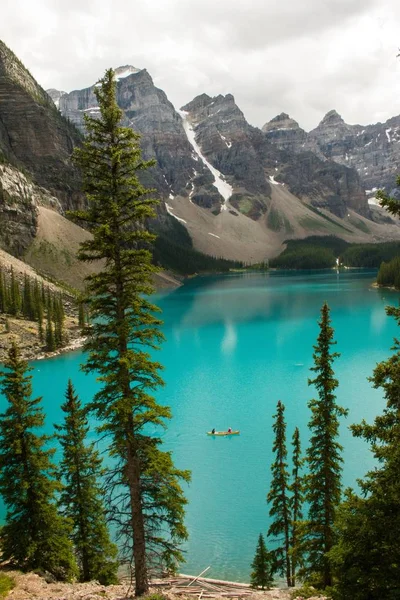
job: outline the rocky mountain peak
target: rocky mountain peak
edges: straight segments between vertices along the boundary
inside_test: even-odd
[[[182,110],[190,114],[192,122],[201,128],[205,125],[205,121],[207,121],[207,127],[210,125],[215,128],[228,131],[232,134],[232,129],[247,129],[249,126],[242,112],[236,104],[233,94],[229,94],[211,97],[206,94],[202,94],[196,97],[189,103],[182,107]],[[198,134],[202,133],[199,129]]]
[[[115,76],[115,78],[117,81],[124,78],[128,77],[133,74],[139,73],[142,69],[139,69],[131,65],[127,65],[118,67],[114,70]]]
[[[267,140],[277,146],[282,150],[291,150],[295,147],[301,146],[304,144],[306,137],[306,132],[300,128],[299,124],[286,113],[282,112],[264,125],[262,130]]]
[[[14,85],[22,89],[36,102],[45,106],[53,106],[48,96],[44,90],[35,80],[23,64],[9,48],[0,40],[0,79],[8,81],[8,85]]]
[[[60,100],[63,96],[67,94],[67,92],[59,90],[52,88],[46,90],[46,92],[50,97],[53,101],[57,108],[59,108]]]
[[[293,119],[286,113],[283,112],[278,115],[268,122],[264,124],[261,131],[267,132],[280,129],[300,129],[298,122]]]
[[[182,107],[181,109],[194,115],[200,116],[209,116],[215,113],[216,109],[219,110],[223,108],[230,110],[237,110],[241,113],[235,103],[234,96],[228,92],[225,96],[221,94],[217,96],[212,97],[204,93],[195,97],[193,100]]]
[[[323,118],[321,122],[319,123],[318,127],[327,126],[341,125],[345,123],[343,119],[339,113],[335,110],[333,109],[328,112]]]
[[[81,197],[78,171],[71,162],[70,158],[73,148],[80,140],[80,136],[60,114],[56,109],[50,97],[36,81],[22,63],[6,45],[0,41],[0,154],[15,167],[29,173],[35,183],[49,190],[64,202],[64,206],[71,208],[81,201]]]

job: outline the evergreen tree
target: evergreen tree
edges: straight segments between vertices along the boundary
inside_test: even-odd
[[[268,535],[279,540],[280,544],[273,552],[275,561],[275,570],[286,577],[287,585],[291,587],[290,535],[290,527],[292,519],[290,508],[290,502],[288,494],[289,490],[289,474],[287,469],[286,426],[284,415],[285,408],[282,402],[278,401],[273,429],[275,436],[273,447],[273,453],[275,453],[275,461],[271,467],[272,479],[270,490],[266,499],[271,505],[269,513],[273,520],[268,531]]]
[[[61,406],[65,414],[64,424],[55,426],[63,452],[59,470],[65,482],[60,499],[60,505],[64,514],[74,524],[72,538],[80,572],[80,581],[87,581],[95,579],[101,583],[107,585],[118,582],[116,574],[118,565],[115,559],[117,552],[116,546],[110,542],[106,523],[105,510],[101,490],[97,480],[101,472],[101,460],[93,445],[86,445],[85,442],[89,428],[85,412],[70,380],[69,380],[66,395],[66,402]]]
[[[38,280],[36,278],[33,285],[33,301],[35,309],[35,317],[38,321],[39,322],[40,313],[41,313],[41,317],[43,320],[43,308],[39,286]]]
[[[296,426],[293,436],[292,441],[293,452],[292,457],[293,470],[292,468],[292,482],[289,487],[291,494],[290,504],[292,521],[291,526],[291,586],[296,586],[296,573],[299,562],[301,565],[301,521],[303,516],[302,512],[303,498],[303,479],[300,473],[302,468],[303,462],[301,454],[301,447],[299,430]]]
[[[53,319],[53,296],[49,287],[47,287],[46,294],[46,308],[47,316],[48,320],[52,321]]]
[[[383,390],[386,401],[386,407],[381,415],[376,417],[372,426],[363,421],[360,425],[352,425],[353,434],[364,439],[370,444],[375,459],[375,467],[359,483],[362,493],[362,498],[349,491],[340,509],[336,523],[338,536],[338,540],[330,555],[335,567],[338,580],[336,593],[339,599],[353,598],[355,600],[394,600],[400,597],[399,579],[400,559],[400,477],[400,342],[395,338],[394,354],[388,359],[376,365],[371,379],[374,388]],[[400,308],[387,307],[386,311],[400,323]]]
[[[30,279],[25,272],[24,281],[22,301],[22,308],[23,316],[29,320],[35,320],[35,314],[33,298],[32,293]]]
[[[83,334],[85,331],[86,320],[85,317],[85,310],[84,303],[83,301],[79,301],[78,308],[78,324]]]
[[[47,316],[46,329],[46,350],[50,352],[52,352],[56,349],[56,345],[53,326],[51,318],[51,314],[48,312]]]
[[[20,312],[21,306],[21,299],[20,290],[17,278],[15,276],[14,271],[12,266],[11,269],[11,275],[10,290],[10,294],[9,311],[11,315],[16,316]]]
[[[3,271],[1,267],[0,268],[0,313],[6,313],[7,311],[7,291],[6,284]]]
[[[53,314],[54,324],[54,333],[55,347],[60,348],[63,343],[63,334],[64,316],[64,312],[61,295],[57,296],[59,297],[54,296],[53,301],[54,310]]]
[[[36,315],[37,320],[38,324],[38,330],[40,342],[43,343],[44,341],[44,333],[43,326],[44,310],[41,291],[40,291],[38,282],[39,281],[35,280],[34,291],[34,299]]]
[[[267,549],[264,539],[261,533],[260,533],[254,559],[251,565],[252,569],[250,580],[251,582],[251,587],[256,588],[261,587],[262,589],[269,588],[273,585],[273,568],[272,570],[273,559],[271,554]]]
[[[395,198],[390,196],[383,190],[378,190],[376,197],[380,201],[380,205],[386,208],[388,212],[395,216],[400,216],[400,204],[399,200]],[[400,176],[398,176],[396,182],[397,186],[400,187]]]
[[[102,386],[89,408],[102,424],[101,431],[109,436],[109,450],[115,461],[115,467],[109,477],[110,505],[129,560],[134,562],[136,596],[148,592],[148,570],[156,558],[168,568],[176,568],[176,562],[183,559],[178,544],[188,536],[183,523],[185,501],[179,481],[189,479],[189,473],[175,469],[170,453],[160,451],[161,439],[148,432],[170,419],[170,409],[157,404],[152,394],[162,383],[159,373],[161,365],[152,359],[148,349],[155,349],[161,340],[160,321],[154,314],[158,309],[149,302],[148,294],[152,292],[151,277],[154,271],[148,246],[154,238],[145,228],[145,221],[154,216],[154,201],[138,179],[138,173],[152,164],[142,160],[139,144],[139,136],[130,129],[118,126],[122,114],[116,103],[114,73],[109,69],[94,91],[101,111],[99,119],[85,118],[87,137],[75,154],[83,172],[85,189],[89,202],[89,210],[75,213],[75,218],[85,221],[93,232],[93,239],[85,241],[81,246],[79,258],[85,261],[104,259],[105,266],[101,272],[88,278],[88,293],[86,301],[94,321],[85,348],[88,354],[85,371],[97,371]],[[118,501],[111,492],[119,489]]]
[[[44,425],[44,416],[41,406],[41,398],[32,399],[31,379],[28,364],[20,358],[19,350],[14,343],[9,350],[4,372],[0,372],[0,390],[8,401],[7,409],[0,417],[0,491],[7,509],[5,523],[0,532],[2,560],[7,560],[22,570],[39,570],[48,571],[60,580],[68,580],[75,575],[76,567],[71,544],[68,537],[69,529],[68,522],[58,514],[54,502],[54,496],[60,487],[55,477],[55,468],[51,460],[54,450],[46,448],[49,437],[35,433]]]
[[[316,378],[308,380],[309,385],[314,385],[318,393],[318,399],[313,399],[308,403],[312,413],[309,425],[311,432],[310,445],[307,451],[307,460],[309,473],[305,480],[306,486],[306,499],[309,505],[308,521],[306,527],[306,540],[304,546],[307,553],[307,564],[303,572],[308,578],[312,577],[317,585],[324,588],[332,585],[332,571],[328,555],[334,543],[334,522],[336,509],[341,497],[341,455],[342,447],[337,440],[339,433],[339,417],[347,414],[346,410],[337,405],[335,392],[338,382],[335,378],[332,363],[340,354],[331,351],[331,346],[337,343],[333,340],[334,330],[330,325],[329,308],[325,302],[321,310],[320,330],[313,356],[315,366],[310,369],[316,373]]]

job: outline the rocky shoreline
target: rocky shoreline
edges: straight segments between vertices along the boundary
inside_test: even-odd
[[[45,351],[43,345],[40,341],[37,328],[37,323],[18,318],[2,315],[0,315],[0,364],[4,362],[7,356],[8,350],[13,341],[17,343],[20,348],[22,357],[26,360],[40,360],[57,356],[61,354],[79,349],[84,343],[86,338],[83,337],[76,317],[72,316],[67,316],[65,322],[65,328],[66,342],[64,346],[52,352]]]
[[[34,573],[23,573],[15,571],[3,571],[4,574],[9,576],[15,581],[15,587],[6,595],[6,600],[111,600],[129,600],[134,598],[134,589],[129,581],[123,581],[118,585],[104,586],[95,581],[84,583],[47,583],[44,578]],[[255,590],[246,585],[239,586],[229,582],[219,582],[228,585],[230,592],[221,591],[220,595],[216,594],[212,597],[224,600],[228,598],[241,598],[243,594],[243,588],[246,588],[246,600],[298,600],[302,600],[301,595],[297,596],[287,589]],[[182,588],[182,594],[176,587],[166,582],[160,585],[156,580],[150,588],[150,594],[157,594],[159,600],[182,600],[189,598],[208,597],[204,593],[196,594]],[[327,600],[320,596],[316,596],[308,600]],[[237,586],[237,594],[233,590]]]

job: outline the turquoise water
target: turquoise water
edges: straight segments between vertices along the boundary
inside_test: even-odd
[[[352,273],[289,274],[238,274],[222,277],[197,278],[171,293],[156,296],[156,301],[163,310],[164,330],[167,340],[157,358],[165,365],[164,378],[167,385],[157,395],[159,401],[172,407],[173,419],[164,435],[166,448],[173,450],[176,466],[192,469],[192,482],[187,490],[188,504],[186,520],[190,535],[183,572],[197,573],[211,564],[208,576],[247,581],[259,532],[266,533],[269,525],[268,508],[265,499],[269,488],[272,438],[271,426],[278,399],[285,403],[289,440],[295,426],[299,426],[304,449],[307,443],[308,402],[314,391],[307,385],[318,328],[319,311],[323,302],[328,301],[340,358],[335,362],[335,371],[340,383],[337,393],[338,401],[350,411],[341,429],[341,439],[344,446],[344,485],[353,485],[372,463],[368,448],[364,442],[353,439],[347,428],[349,424],[365,419],[370,421],[384,406],[380,390],[373,390],[367,380],[377,362],[389,357],[393,339],[398,333],[395,322],[386,316],[384,308],[387,303],[399,304],[399,293],[371,289],[374,273]],[[93,377],[86,376],[78,369],[83,355],[77,352],[53,359],[34,363],[34,393],[43,395],[48,429],[60,419],[60,406],[69,376],[84,402],[90,399],[96,385]],[[205,432],[213,428],[224,429],[229,427],[241,429],[241,435],[230,438],[210,438]]]

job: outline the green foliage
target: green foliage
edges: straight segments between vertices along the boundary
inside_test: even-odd
[[[65,342],[64,324],[65,314],[62,295],[51,291],[49,287],[45,288],[43,281],[40,289],[38,281],[25,274],[23,281],[22,290],[19,282],[12,268],[8,277],[0,267],[0,313],[9,314],[18,318],[24,318],[38,323],[38,332],[41,343],[45,342],[46,351],[53,351],[63,346]],[[43,331],[43,320],[46,312],[46,332]]]
[[[352,426],[353,435],[365,439],[370,445],[375,459],[375,468],[359,481],[362,493],[362,498],[349,491],[345,500],[340,509],[336,523],[337,531],[337,542],[330,554],[338,579],[336,587],[337,598],[344,600],[350,597],[356,600],[398,600],[399,594],[400,546],[399,542],[400,524],[400,342],[395,338],[394,353],[389,359],[377,364],[371,379],[374,388],[381,389],[387,402],[383,414],[376,417],[374,422],[371,426],[364,421],[360,424]],[[386,307],[388,315],[394,316],[400,325],[400,308]]]
[[[291,240],[287,241],[287,248],[277,257],[270,260],[270,267],[293,269],[309,269],[330,268],[336,264],[336,257],[342,254],[348,244],[339,238],[332,236],[311,236],[302,240]]]
[[[358,219],[353,216],[350,221],[352,225],[353,225],[358,229],[364,232],[365,233],[370,233],[370,229],[365,222],[360,219]]]
[[[282,227],[282,221],[281,214],[273,207],[271,207],[267,217],[267,224],[268,228],[274,231],[280,231]]]
[[[273,585],[273,564],[274,560],[272,554],[268,551],[262,534],[260,533],[255,555],[252,564],[251,563],[252,570],[250,578],[251,587],[256,588],[262,587],[262,589],[269,588]]]
[[[324,219],[330,223],[336,228],[341,229],[350,233],[352,233],[352,230],[346,227],[342,224],[340,223],[336,220],[324,213],[316,207],[315,207],[311,205],[307,205],[307,208]],[[318,226],[318,221],[317,223],[317,228]]]
[[[380,200],[380,205],[386,208],[388,212],[395,216],[400,216],[400,202],[396,199],[388,196],[388,194],[382,190],[379,190],[376,195],[376,199]],[[399,175],[396,182],[398,187],[400,187],[400,177]]]
[[[380,267],[378,272],[377,279],[377,284],[384,286],[393,286],[397,289],[400,289],[400,256],[392,259],[389,263],[383,262]]]
[[[115,100],[115,81],[113,71],[109,69],[95,90],[100,112],[99,119],[85,118],[87,136],[82,147],[76,151],[76,159],[83,172],[84,187],[89,203],[88,210],[75,213],[75,218],[87,223],[94,237],[82,243],[79,253],[80,261],[104,260],[104,270],[87,278],[87,295],[85,299],[93,321],[86,344],[87,358],[84,368],[86,372],[96,371],[101,387],[88,407],[101,424],[99,431],[109,440],[108,448],[114,464],[107,477],[111,517],[116,524],[126,560],[134,563],[136,596],[148,592],[148,570],[157,562],[167,568],[176,568],[176,563],[182,559],[180,544],[188,535],[183,523],[185,500],[179,481],[189,481],[189,472],[175,469],[170,453],[161,451],[161,439],[153,432],[170,418],[169,408],[157,404],[153,393],[163,383],[159,373],[161,366],[148,352],[157,348],[162,339],[157,309],[149,300],[148,295],[152,292],[151,277],[155,270],[148,247],[155,238],[144,226],[153,217],[156,202],[139,182],[138,173],[154,163],[142,161],[138,134],[119,125],[122,113]]]
[[[291,586],[290,536],[290,528],[292,520],[289,496],[289,477],[287,461],[286,436],[286,423],[284,417],[284,412],[285,408],[282,402],[278,401],[273,429],[275,436],[272,450],[275,455],[275,461],[271,467],[272,478],[270,490],[267,496],[267,500],[271,507],[269,513],[273,519],[267,534],[280,544],[273,550],[274,562],[274,569],[286,577],[287,585]]]
[[[78,323],[82,333],[84,334],[86,331],[87,319],[87,312],[85,306],[84,300],[80,300],[78,306]]]
[[[321,598],[325,599],[330,598],[329,594],[328,597],[325,591],[322,596],[314,586],[308,584],[304,584],[299,588],[297,588],[291,592],[291,600],[295,600],[298,598],[304,599],[313,598]]]
[[[34,299],[32,294],[30,278],[25,274],[24,279],[23,291],[22,302],[22,313],[30,320],[35,320],[36,312],[34,304]]]
[[[335,393],[338,382],[334,375],[332,364],[339,354],[331,351],[331,346],[337,343],[333,340],[334,330],[330,325],[329,308],[326,302],[321,308],[320,332],[314,350],[314,365],[311,369],[317,375],[308,381],[309,385],[314,385],[318,393],[318,399],[312,399],[309,403],[311,414],[309,428],[311,432],[310,445],[307,451],[308,474],[305,480],[306,501],[309,505],[308,520],[305,529],[305,540],[303,545],[307,556],[307,562],[302,571],[303,578],[317,578],[318,586],[324,588],[332,585],[332,569],[327,556],[334,543],[334,523],[336,508],[340,501],[341,489],[341,454],[342,448],[337,440],[339,433],[339,417],[347,414],[346,410],[337,405]]]
[[[290,250],[286,249],[281,255],[275,258],[270,260],[270,266],[274,268],[291,269],[317,269],[332,268],[336,262],[331,250],[308,245],[303,247],[298,247]]]
[[[12,266],[11,271],[10,294],[10,298],[8,310],[11,315],[16,316],[20,312],[21,306],[21,298],[19,286]]]
[[[383,261],[389,261],[393,258],[400,255],[400,242],[384,242],[386,243],[372,244],[359,244],[349,246],[342,255],[341,260],[345,265],[351,267],[374,268],[378,268]]]
[[[89,428],[85,412],[70,380],[69,380],[66,395],[66,400],[61,408],[65,414],[64,423],[60,425],[55,425],[57,436],[63,451],[63,455],[59,467],[59,473],[64,483],[59,502],[60,508],[65,516],[73,523],[71,538],[73,542],[80,574],[80,581],[89,581],[95,579],[106,585],[118,583],[117,574],[118,565],[116,561],[117,549],[110,541],[106,523],[106,517],[102,494],[98,481],[101,471],[101,460],[93,445],[86,445],[86,439]]]
[[[0,313],[7,313],[8,309],[9,300],[8,297],[8,291],[6,283],[4,274],[2,269],[0,266]]]
[[[0,598],[5,598],[8,594],[15,586],[15,582],[13,578],[9,576],[2,573],[0,573]]]
[[[307,269],[330,268],[336,264],[336,258],[340,257],[340,264],[348,267],[369,268],[378,268],[383,261],[389,261],[393,258],[400,255],[400,242],[389,242],[373,244],[351,244],[333,236],[311,236],[302,240],[287,240],[287,248],[277,257],[270,261],[270,267],[292,269]]]
[[[5,523],[0,533],[2,559],[23,570],[44,570],[53,574],[57,579],[68,580],[75,576],[76,566],[69,537],[69,522],[58,514],[54,502],[55,493],[60,489],[52,459],[55,450],[47,448],[49,437],[35,433],[44,423],[44,415],[40,405],[41,398],[31,399],[31,377],[27,363],[21,359],[17,346],[12,344],[5,365],[6,370],[0,374],[0,390],[8,401],[7,410],[0,415],[0,491],[7,509]]]
[[[53,324],[51,318],[51,314],[48,310],[47,316],[46,329],[46,350],[50,352],[52,352],[56,350],[56,342],[55,340]]]
[[[238,261],[233,261],[206,255],[192,248],[171,242],[169,238],[163,235],[159,235],[155,241],[153,254],[155,264],[167,269],[170,269],[178,273],[186,275],[190,274],[206,272],[225,272],[231,269],[239,268],[243,268],[243,263]]]
[[[292,517],[291,528],[291,538],[290,542],[291,550],[290,554],[291,564],[291,586],[295,586],[296,582],[296,577],[297,567],[303,563],[302,558],[301,540],[302,536],[301,522],[303,517],[302,509],[304,498],[304,482],[301,473],[304,461],[302,458],[300,436],[299,430],[296,426],[292,439],[293,454],[292,455],[292,481],[289,488],[291,494],[290,501],[291,519]]]

